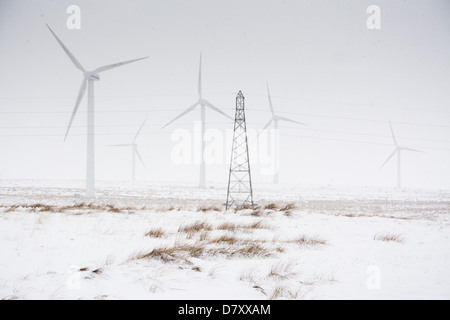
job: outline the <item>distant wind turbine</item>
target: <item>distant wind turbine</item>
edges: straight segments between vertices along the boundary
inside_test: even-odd
[[[47,24],[48,28],[62,48],[74,64],[83,74],[83,78],[75,104],[65,136],[64,141],[66,140],[81,101],[87,89],[88,91],[88,102],[87,125],[87,159],[86,182],[86,196],[89,198],[95,198],[95,132],[94,128],[95,124],[94,117],[94,82],[100,80],[99,73],[148,58],[148,57],[126,61],[100,67],[92,71],[87,71],[57,36]]]
[[[146,119],[141,126],[137,132],[134,138],[132,143],[128,144],[123,144],[109,145],[109,147],[131,147],[132,157],[132,181],[136,181],[136,156],[138,157],[141,163],[144,167],[146,170],[146,166],[138,150],[138,146],[136,143],[138,137],[146,123],[147,119]]]
[[[267,82],[267,90],[269,102],[270,109],[272,114],[272,117],[263,129],[262,131],[268,129],[271,125],[273,122],[275,131],[277,132],[279,128],[279,122],[282,121],[288,122],[300,125],[305,126],[305,124],[299,122],[288,118],[277,115],[274,110],[268,84]],[[279,141],[275,139],[275,146],[274,155],[275,153],[274,162],[275,160],[274,166],[275,168],[273,184],[278,184],[279,182]]]
[[[390,160],[397,154],[397,186],[400,190],[402,186],[401,175],[401,152],[404,151],[409,151],[413,152],[424,153],[423,151],[418,150],[398,145],[398,143],[393,130],[392,125],[389,121],[389,123],[393,140],[395,145],[395,149],[393,152],[387,159],[384,163],[379,170],[381,171]]]
[[[229,116],[222,111],[217,107],[212,104],[203,98],[202,93],[202,53],[200,56],[199,78],[198,83],[198,92],[199,98],[195,103],[180,114],[165,125],[163,128],[165,128],[180,118],[196,109],[198,107],[200,107],[201,115],[202,136],[201,143],[201,148],[202,152],[200,170],[200,180],[199,187],[203,189],[206,188],[206,170],[204,158],[205,158],[205,142],[206,116],[206,107],[224,116],[234,122],[234,119]]]

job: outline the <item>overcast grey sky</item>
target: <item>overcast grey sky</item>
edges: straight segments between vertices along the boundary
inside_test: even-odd
[[[107,64],[149,55],[148,60],[103,73],[96,85],[96,152],[97,178],[103,180],[127,180],[130,176],[130,151],[105,147],[112,143],[129,143],[145,117],[150,118],[138,142],[147,170],[138,165],[138,180],[198,182],[198,167],[194,165],[177,165],[171,162],[171,152],[175,144],[170,138],[175,129],[184,128],[193,131],[195,121],[199,119],[198,110],[162,131],[163,125],[196,101],[199,54],[203,51],[203,91],[206,98],[233,117],[236,92],[242,90],[245,96],[249,129],[261,129],[270,118],[266,87],[269,81],[274,107],[279,114],[307,124],[304,128],[291,124],[282,125],[280,135],[280,181],[317,184],[394,186],[396,182],[396,162],[392,161],[379,173],[379,168],[393,150],[388,121],[392,121],[399,143],[424,150],[426,154],[405,153],[403,157],[403,174],[405,187],[450,188],[450,2],[446,0],[373,1],[299,0],[226,0],[159,0],[123,1],[0,0],[0,179],[83,179],[85,174],[86,124],[86,99],[82,102],[69,138],[62,143],[82,77],[44,25],[48,23],[86,68],[91,69]],[[382,30],[368,30],[366,8],[373,3],[381,8]],[[81,7],[81,30],[68,30],[66,8],[73,3]],[[208,166],[207,180],[226,183],[228,164]],[[208,128],[229,129],[233,126],[219,115],[207,112]],[[261,174],[260,166],[254,165],[255,182],[270,182],[272,177]]]

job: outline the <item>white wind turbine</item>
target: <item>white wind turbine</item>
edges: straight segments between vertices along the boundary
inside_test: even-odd
[[[144,167],[146,170],[146,166],[138,150],[138,146],[136,142],[138,137],[142,130],[147,120],[148,119],[146,119],[141,126],[137,132],[131,144],[123,144],[109,145],[109,147],[131,147],[132,157],[132,181],[136,181],[136,156],[138,157],[141,163]]]
[[[100,67],[92,71],[87,71],[57,36],[47,24],[48,28],[62,48],[74,64],[83,74],[83,78],[75,104],[65,136],[64,141],[65,141],[67,137],[81,101],[87,89],[88,91],[88,101],[87,124],[87,159],[86,182],[86,196],[89,198],[95,198],[95,153],[94,106],[94,82],[100,80],[99,73],[148,58],[148,57],[126,61]]]
[[[401,189],[402,185],[401,180],[401,152],[404,151],[409,151],[413,152],[424,153],[423,151],[418,150],[398,145],[398,143],[393,130],[392,125],[389,121],[389,123],[393,140],[395,145],[395,149],[393,152],[387,159],[384,163],[379,170],[381,171],[390,160],[397,154],[397,188]]]
[[[275,132],[278,132],[279,126],[279,122],[282,121],[294,123],[300,125],[305,126],[305,124],[299,122],[285,117],[280,116],[276,114],[275,113],[273,106],[268,83],[267,84],[267,90],[269,102],[270,109],[272,114],[272,118],[270,120],[263,129],[262,131],[263,131],[270,127],[272,123],[274,124],[274,128]],[[275,139],[274,154],[274,170],[275,168],[273,184],[278,184],[279,182],[279,143],[278,139]]]
[[[196,109],[198,107],[200,107],[201,115],[200,119],[201,119],[202,132],[201,147],[202,152],[201,155],[200,176],[200,180],[199,187],[204,189],[206,186],[206,168],[204,159],[205,155],[205,142],[204,144],[205,137],[205,133],[206,125],[205,127],[206,115],[206,107],[226,117],[232,121],[235,121],[233,119],[218,108],[203,98],[202,93],[202,53],[200,56],[199,78],[198,83],[198,93],[199,97],[197,101],[191,106],[184,111],[172,120],[163,127],[164,128],[168,126],[185,115]]]

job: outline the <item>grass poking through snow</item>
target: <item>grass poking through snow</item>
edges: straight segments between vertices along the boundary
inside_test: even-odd
[[[165,231],[160,228],[156,229],[152,229],[148,231],[145,235],[146,237],[157,238],[161,238],[165,237],[166,233],[165,235]]]
[[[372,238],[376,241],[391,242],[401,243],[404,243],[404,240],[400,234],[396,234],[384,232],[385,233],[378,233]]]
[[[318,246],[322,246],[327,245],[327,241],[318,237],[319,236],[312,236],[300,235],[300,236],[294,239],[289,241],[289,242],[298,244],[298,245],[302,246],[313,247]]]

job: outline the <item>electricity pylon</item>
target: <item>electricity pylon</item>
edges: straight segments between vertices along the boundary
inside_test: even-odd
[[[248,144],[246,125],[245,108],[245,98],[240,90],[236,99],[236,108],[234,129],[233,142],[229,175],[226,209],[227,210],[233,206],[242,207],[247,205],[254,207],[250,165],[249,157]]]

